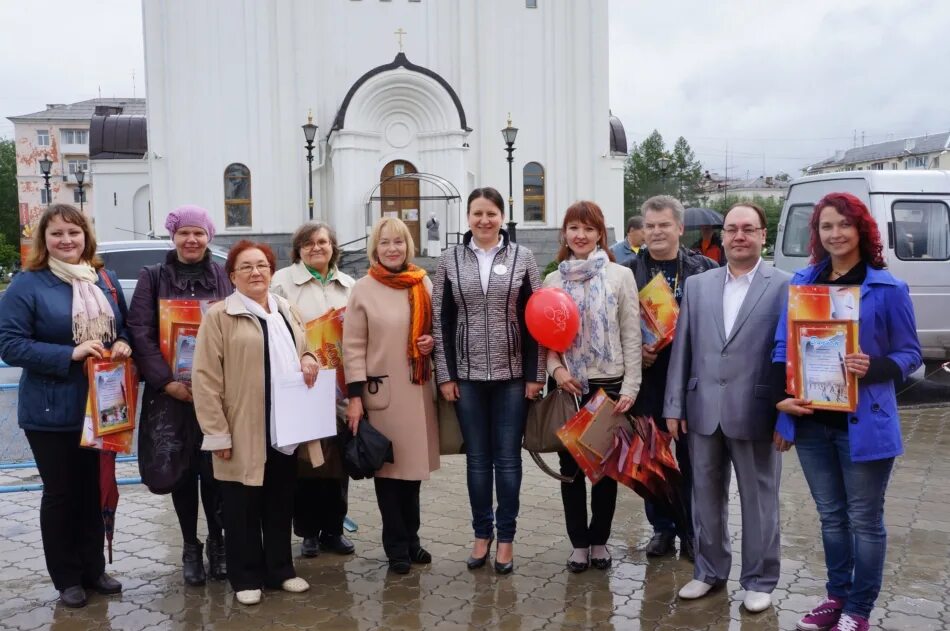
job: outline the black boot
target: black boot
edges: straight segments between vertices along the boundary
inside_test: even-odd
[[[227,578],[227,568],[224,537],[213,538],[209,536],[206,542],[206,552],[209,564],[208,569],[208,573],[213,580],[223,580]]]
[[[183,566],[183,574],[185,583],[190,586],[200,586],[205,585],[206,577],[202,556],[203,545],[199,542],[194,544],[184,543],[182,556]]]

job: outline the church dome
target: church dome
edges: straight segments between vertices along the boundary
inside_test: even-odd
[[[625,155],[629,152],[624,127],[620,119],[611,113],[609,117],[610,149],[611,155]]]

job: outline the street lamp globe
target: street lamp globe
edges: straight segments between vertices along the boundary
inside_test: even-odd
[[[38,161],[40,169],[42,174],[46,175],[50,175],[52,165],[52,161],[47,157],[49,156],[44,156],[44,158]]]
[[[670,165],[670,161],[667,157],[662,157],[657,160],[658,167],[662,171],[666,171]]]
[[[509,114],[509,116],[506,127],[501,130],[504,140],[507,145],[513,145],[516,139],[518,128],[513,127],[511,123],[511,119]]]

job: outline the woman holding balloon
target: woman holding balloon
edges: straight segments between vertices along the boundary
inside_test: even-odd
[[[563,289],[577,305],[580,323],[579,331],[564,352],[549,352],[547,359],[547,369],[559,387],[581,398],[582,405],[600,389],[616,401],[614,413],[628,412],[636,398],[641,380],[641,336],[636,282],[630,269],[613,262],[614,257],[607,245],[605,221],[601,210],[594,202],[578,201],[567,209],[562,228],[558,270],[546,276],[543,286]],[[559,454],[561,474],[575,479],[571,482],[562,482],[561,489],[566,525],[573,550],[567,562],[568,569],[575,573],[583,572],[591,565],[599,569],[609,569],[612,560],[606,546],[609,537],[616,503],[617,481],[605,476],[591,488],[591,521],[587,521],[587,498],[585,477],[569,453],[563,450]]]
[[[509,574],[513,569],[513,543],[516,527],[522,471],[521,450],[528,399],[536,398],[543,388],[546,352],[527,331],[524,318],[527,301],[542,283],[532,252],[512,242],[502,228],[504,201],[494,188],[474,189],[468,199],[467,214],[470,230],[464,235],[462,243],[443,252],[433,282],[433,331],[437,382],[444,399],[454,401],[466,448],[467,476],[475,541],[467,563],[470,570],[485,566],[496,528],[498,541],[494,566],[498,574]],[[497,497],[497,514],[493,509],[493,483]]]

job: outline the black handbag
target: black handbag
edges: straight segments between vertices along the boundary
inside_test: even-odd
[[[343,468],[350,477],[355,480],[374,477],[377,471],[386,463],[394,463],[393,449],[391,441],[384,435],[371,425],[367,418],[363,417],[360,422],[355,437],[348,428],[338,436],[342,442],[343,458]]]
[[[138,429],[138,465],[142,481],[153,494],[167,494],[178,488],[192,467],[193,459],[198,457],[198,448],[201,435],[193,406],[146,386],[143,398],[143,407]]]

